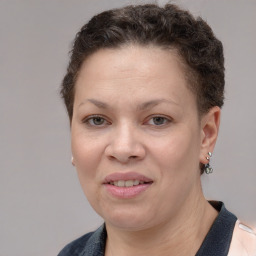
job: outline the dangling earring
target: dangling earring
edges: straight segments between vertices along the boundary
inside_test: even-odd
[[[73,166],[75,166],[74,161],[73,155],[71,158],[71,162]]]
[[[210,165],[209,161],[210,162],[210,157],[211,159],[212,153],[210,152],[208,152],[208,156],[206,158],[209,162],[207,164],[205,164],[204,171],[206,174],[209,174],[213,172],[213,169]]]

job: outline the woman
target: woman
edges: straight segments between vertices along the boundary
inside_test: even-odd
[[[222,202],[208,202],[204,197],[201,187],[200,177],[204,172],[211,173],[210,160],[217,138],[220,120],[220,109],[223,105],[224,79],[224,62],[222,44],[214,35],[209,26],[200,18],[196,19],[189,13],[180,9],[174,5],[168,4],[163,8],[153,5],[129,6],[104,12],[92,18],[78,33],[75,40],[67,73],[63,81],[61,93],[64,99],[70,119],[73,157],[71,162],[76,167],[81,185],[87,198],[92,206],[105,222],[97,231],[87,234],[66,246],[58,255],[104,255],[108,256],[145,255],[255,255],[255,236],[252,230],[240,224],[235,216],[226,209]],[[246,241],[242,246],[236,241]]]

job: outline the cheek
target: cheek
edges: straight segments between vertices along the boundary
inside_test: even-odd
[[[97,177],[98,171],[98,164],[100,161],[102,155],[101,152],[101,148],[97,142],[92,139],[84,138],[81,136],[72,136],[72,151],[74,159],[74,162],[80,184],[85,195],[92,206],[96,210],[99,199],[99,187],[100,181]]]
[[[187,172],[190,169],[194,169],[198,166],[199,152],[200,147],[199,146],[200,139],[197,134],[190,131],[185,132],[181,130],[180,131],[166,138],[162,141],[156,141],[151,144],[155,146],[151,148],[155,157],[159,165],[170,170],[170,172],[175,172],[183,170]]]
[[[166,200],[171,204],[167,205],[165,204],[160,204],[158,208],[165,212],[167,207],[171,213],[174,209],[179,209],[180,205],[184,202],[191,192],[197,185],[200,178],[199,165],[198,158],[199,160],[199,143],[200,139],[196,133],[187,132],[189,133],[180,132],[175,134],[175,136],[171,136],[163,142],[153,143],[154,147],[152,147],[154,157],[154,163],[159,171],[160,179],[160,184],[157,198],[166,196]]]
[[[77,170],[79,179],[83,189],[89,185],[94,183],[97,176],[97,168],[101,158],[103,150],[102,145],[98,140],[94,138],[89,136],[85,136],[82,132],[78,132],[72,131],[72,136],[71,140],[72,152],[74,159],[74,163]]]

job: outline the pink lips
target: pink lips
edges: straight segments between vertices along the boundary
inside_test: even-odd
[[[124,181],[131,180],[139,180],[145,182],[152,182],[152,180],[143,175],[133,172],[129,172],[127,173],[114,173],[107,176],[105,178],[103,183],[105,184],[108,183],[120,180],[126,180]]]
[[[105,187],[108,193],[109,193],[113,196],[121,199],[125,199],[132,198],[137,196],[149,188],[153,182],[153,180],[143,175],[134,172],[131,172],[127,173],[114,173],[107,176],[104,180],[103,184]],[[132,186],[126,187],[127,186],[122,187],[113,185],[114,182],[121,181],[131,181],[131,180],[135,181],[140,181],[140,184]]]

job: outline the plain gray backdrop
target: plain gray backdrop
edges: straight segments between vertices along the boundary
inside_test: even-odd
[[[0,0],[0,144],[0,256],[47,256],[56,255],[65,244],[83,234],[96,228],[102,221],[90,207],[80,187],[75,170],[71,164],[70,139],[68,118],[59,95],[59,87],[66,69],[70,47],[76,32],[92,15],[110,8],[123,6],[128,3],[142,3],[147,1],[131,1],[111,0],[107,1],[87,0]],[[221,128],[212,163],[215,172],[202,178],[206,198],[224,201],[228,209],[233,211],[239,218],[256,225],[256,170],[255,166],[256,118],[255,110],[256,84],[256,0],[182,0],[175,2],[206,19],[224,45],[226,62],[226,101],[223,110]],[[167,1],[156,1],[162,4]]]

